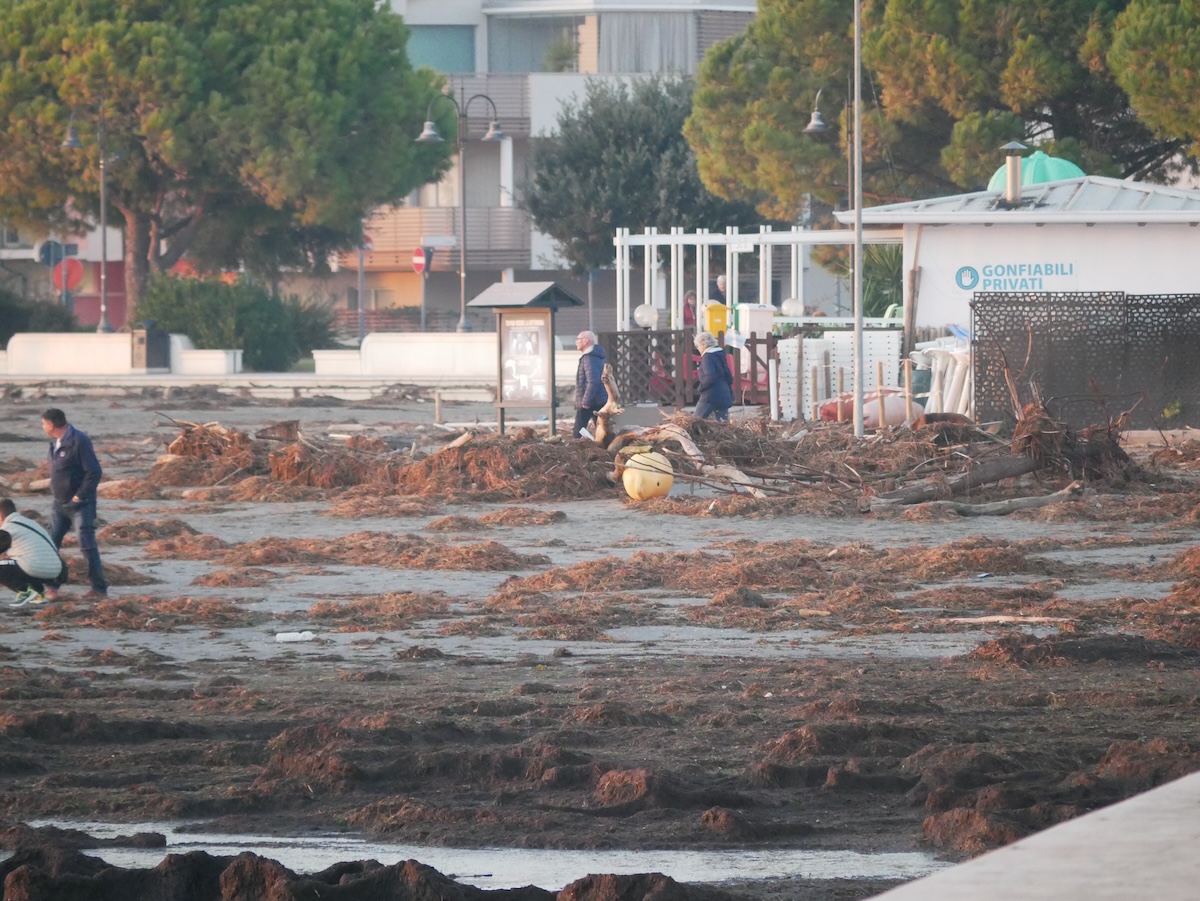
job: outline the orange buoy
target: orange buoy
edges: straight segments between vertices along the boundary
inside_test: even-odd
[[[628,495],[635,500],[641,500],[664,496],[669,493],[673,483],[673,469],[669,460],[660,453],[652,451],[631,455],[626,462],[622,474],[622,483]]]

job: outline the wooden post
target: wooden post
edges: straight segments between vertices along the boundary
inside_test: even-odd
[[[878,430],[883,429],[887,424],[885,406],[885,397],[883,389],[883,363],[881,360],[876,362],[876,388],[879,413]]]
[[[844,386],[845,376],[844,367],[839,367],[837,373],[837,422],[844,422],[842,399],[845,392]]]
[[[819,370],[817,366],[813,366],[811,370],[812,377],[811,380],[811,392],[812,418],[814,421],[819,419]]]
[[[903,364],[904,382],[906,423],[913,423],[912,367],[914,362],[910,359],[905,359]]]
[[[443,422],[441,406],[442,397],[440,391],[435,391],[434,396],[435,405],[434,412],[434,419],[435,423],[440,424]]]

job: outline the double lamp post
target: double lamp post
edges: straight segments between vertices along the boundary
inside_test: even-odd
[[[433,105],[439,99],[448,100],[455,108],[457,119],[457,151],[458,157],[460,214],[461,218],[459,267],[460,271],[460,317],[457,327],[458,332],[470,331],[466,316],[466,301],[467,213],[465,163],[465,144],[468,125],[468,111],[473,101],[482,99],[490,105],[492,114],[487,131],[481,139],[485,142],[499,142],[506,138],[499,124],[496,104],[485,94],[474,94],[460,104],[451,94],[438,94],[431,100],[427,109],[427,116],[422,133],[415,140],[419,143],[435,143],[444,141],[431,118]]]

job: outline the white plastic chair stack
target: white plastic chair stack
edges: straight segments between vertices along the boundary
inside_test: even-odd
[[[952,337],[947,337],[933,341],[919,343],[910,357],[919,365],[927,365],[931,370],[930,389],[925,407],[926,412],[935,413],[953,412],[968,415],[972,409],[973,385],[969,347],[962,340]]]

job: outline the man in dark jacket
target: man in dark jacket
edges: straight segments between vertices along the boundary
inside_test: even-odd
[[[88,565],[88,579],[91,587],[84,597],[93,601],[107,597],[108,588],[95,536],[95,521],[97,505],[96,491],[101,475],[101,468],[88,435],[70,426],[62,409],[51,408],[42,413],[42,428],[51,441],[49,451],[51,489],[53,497],[51,521],[51,536],[56,547],[61,548],[63,538],[73,526],[77,532],[80,549]],[[53,596],[49,589],[46,596]]]
[[[572,437],[576,438],[581,437],[584,430],[596,412],[603,408],[608,398],[602,379],[605,362],[605,353],[602,347],[597,344],[597,336],[590,329],[579,333],[576,340],[576,347],[582,353],[577,369],[575,399],[576,414]]]

